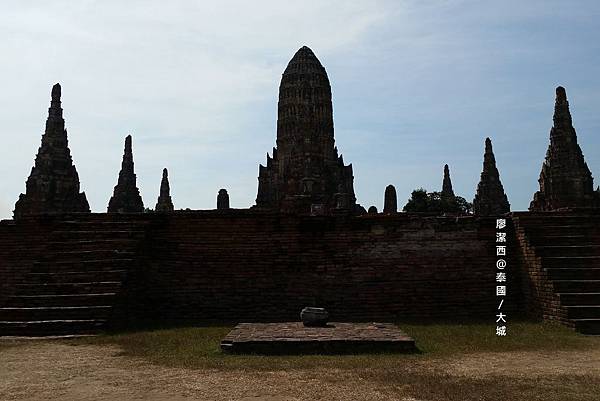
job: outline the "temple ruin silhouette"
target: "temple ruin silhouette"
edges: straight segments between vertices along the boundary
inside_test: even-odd
[[[325,306],[336,320],[376,320],[472,318],[493,319],[496,308],[496,219],[507,220],[507,313],[558,321],[583,333],[600,334],[600,190],[594,190],[593,179],[577,140],[564,87],[558,87],[548,150],[540,172],[539,186],[528,211],[511,212],[489,137],[485,139],[482,171],[473,204],[473,213],[408,213],[399,211],[395,186],[386,186],[382,214],[372,205],[367,212],[356,200],[352,163],[347,165],[335,145],[331,85],[325,69],[312,50],[305,46],[296,51],[283,73],[279,88],[276,145],[259,168],[256,204],[244,209],[231,209],[227,189],[219,189],[215,210],[176,210],[171,197],[167,169],[163,169],[156,209],[146,211],[136,182],[131,134],[126,137],[121,168],[106,213],[91,213],[69,150],[62,110],[60,84],[53,85],[45,132],[25,189],[15,204],[14,219],[0,222],[0,335],[44,335],[90,333],[110,327],[122,327],[144,319],[181,322],[283,321],[295,316],[303,306]],[[440,197],[454,200],[449,166],[445,164]]]

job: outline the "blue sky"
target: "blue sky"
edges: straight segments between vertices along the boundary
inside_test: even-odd
[[[402,206],[415,188],[441,189],[443,164],[449,163],[455,192],[471,201],[481,172],[485,136],[491,136],[502,181],[514,211],[526,209],[537,187],[537,178],[549,141],[555,86],[565,85],[580,145],[594,177],[600,175],[600,1],[310,1],[301,2],[261,1],[124,1],[38,1],[6,3],[0,16],[1,90],[0,97],[1,144],[0,218],[9,218],[29,173],[43,133],[52,83],[62,83],[63,105],[72,155],[93,211],[105,211],[117,178],[125,135],[132,133],[136,174],[145,205],[155,207],[163,166],[168,168],[175,208],[214,209],[218,188],[228,188],[233,208],[251,207],[256,195],[258,166],[275,144],[277,93],[281,73],[299,46],[310,46],[326,68],[332,85],[336,143],[346,162],[354,165],[355,191],[361,205],[382,207],[385,185],[394,183]]]

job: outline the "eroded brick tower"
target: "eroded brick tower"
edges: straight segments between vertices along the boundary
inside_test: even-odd
[[[27,180],[25,194],[20,194],[19,198],[15,205],[14,217],[18,218],[28,215],[65,213],[76,212],[91,212],[84,192],[80,192],[80,184],[78,174],[73,162],[68,146],[67,133],[61,107],[61,87],[58,83],[53,86],[51,93],[51,102],[46,123],[45,132],[42,137],[41,145],[36,156],[35,163]]]
[[[549,211],[563,208],[584,207],[592,207],[597,205],[598,199],[593,187],[593,179],[590,171],[585,161],[580,147],[577,142],[577,135],[573,126],[565,89],[559,86],[556,90],[555,110],[553,119],[554,123],[550,133],[550,142],[539,178],[540,191],[536,192],[530,206],[531,211]]]
[[[335,146],[331,88],[326,71],[309,47],[304,46],[296,52],[283,73],[279,91],[277,137],[272,159],[267,153],[267,164],[259,167],[257,207],[277,209],[282,211],[304,213],[310,212],[327,213],[337,209],[355,211],[357,207],[353,186],[353,176],[352,165],[345,165]]]

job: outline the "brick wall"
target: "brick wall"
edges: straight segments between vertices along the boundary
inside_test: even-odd
[[[22,282],[24,277],[30,270],[34,262],[40,258],[46,246],[45,241],[52,224],[46,219],[25,219],[17,224],[13,221],[4,220],[0,222],[0,304],[1,306],[6,298],[14,293],[15,285]]]
[[[267,320],[296,320],[303,306],[322,306],[328,308],[333,320],[383,320],[440,318],[446,320],[469,318],[485,318],[493,322],[496,307],[495,286],[495,219],[424,217],[404,214],[392,215],[298,217],[251,210],[228,210],[224,211],[198,211],[140,215],[130,218],[149,222],[142,256],[128,277],[127,303],[129,316],[163,319],[229,322]],[[50,222],[42,229],[31,221],[22,223],[3,222],[0,226],[0,275],[3,295],[7,294],[44,248],[44,238],[52,228]],[[502,310],[515,310],[520,302],[520,293],[513,275],[509,274],[509,298]],[[96,221],[127,220],[127,216],[93,214],[86,218]],[[517,271],[515,263],[509,263],[509,272]]]
[[[303,306],[323,306],[329,310],[333,319],[350,320],[378,320],[438,318],[449,319],[471,317],[494,318],[496,305],[495,292],[495,223],[494,219],[417,217],[408,215],[345,217],[295,217],[241,210],[224,213],[208,212],[177,213],[154,223],[145,268],[139,272],[140,298],[144,300],[148,316],[157,315],[177,319],[191,318],[205,320],[295,320]],[[512,286],[511,305],[516,308],[519,292],[516,280]]]

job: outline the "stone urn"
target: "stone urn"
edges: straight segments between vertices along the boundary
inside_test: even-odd
[[[328,312],[323,308],[309,307],[305,307],[301,312],[300,316],[304,326],[307,327],[325,327],[327,324],[329,316]]]

